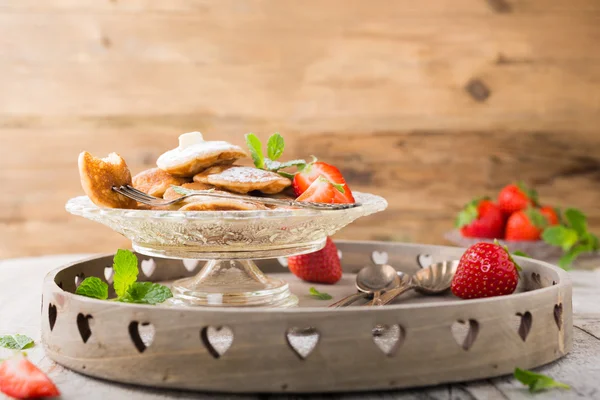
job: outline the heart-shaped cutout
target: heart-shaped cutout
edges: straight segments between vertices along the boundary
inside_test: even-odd
[[[113,282],[113,278],[114,272],[113,267],[109,266],[104,268],[104,275],[105,279],[108,284],[112,284]]]
[[[543,287],[542,280],[541,282],[541,277],[539,273],[532,272],[531,275],[531,279],[533,283],[532,282],[533,289],[538,289]]]
[[[142,260],[140,264],[143,274],[148,278],[150,278],[154,272],[156,268],[156,264],[154,260],[152,259],[148,259],[146,260]]]
[[[405,330],[402,326],[395,324],[390,326],[386,325],[378,325],[372,330],[372,334],[374,342],[383,352],[385,354],[390,357],[394,356],[403,343],[405,336]]]
[[[559,303],[554,306],[554,311],[553,311],[555,323],[560,331],[562,327],[562,324],[563,304]]]
[[[479,328],[479,324],[475,319],[470,319],[467,321],[461,320],[457,320],[451,327],[452,334],[457,344],[461,346],[463,350],[467,351],[471,348],[475,341],[478,334]]]
[[[215,358],[220,358],[226,353],[231,346],[234,338],[233,332],[228,326],[217,326],[219,327],[206,326],[200,332],[200,337],[203,343],[211,355]]]
[[[85,278],[85,274],[83,273],[79,273],[81,274],[77,274],[74,279],[75,287],[76,288],[78,288],[81,283],[82,283]]]
[[[417,261],[418,265],[422,268],[426,268],[430,266],[431,265],[433,261],[433,257],[431,255],[427,254],[419,254],[417,257]]]
[[[191,272],[195,270],[198,265],[200,261],[199,260],[191,259],[183,259],[182,262],[187,271]]]
[[[90,326],[90,320],[94,318],[90,314],[86,315],[79,313],[76,320],[78,329],[81,337],[84,343],[87,343],[92,334]]]
[[[525,342],[529,333],[531,329],[532,323],[532,317],[531,312],[527,311],[524,313],[516,313],[516,315],[519,319],[519,324],[517,332],[523,341]]]
[[[377,265],[383,265],[388,263],[389,257],[387,252],[383,251],[373,251],[371,255],[372,262]]]
[[[306,359],[313,351],[316,347],[321,336],[315,328],[310,327],[308,328],[291,328],[286,333],[286,339],[288,344],[297,356],[302,360]]]
[[[48,313],[50,331],[52,331],[55,325],[57,318],[57,307],[49,302]]]
[[[286,257],[278,257],[277,259],[281,266],[288,268],[288,261]]]
[[[140,323],[137,321],[132,321],[129,325],[128,329],[129,331],[130,337],[134,345],[139,352],[142,353],[151,345],[154,340],[155,334],[155,329],[153,325],[148,322],[144,322]]]

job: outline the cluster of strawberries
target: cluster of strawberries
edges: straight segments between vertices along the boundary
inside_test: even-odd
[[[552,206],[543,206],[539,203],[538,196],[535,190],[528,188],[522,183],[506,185],[500,192],[496,203],[486,197],[474,200],[466,205],[457,217],[456,225],[464,237],[502,239],[513,241],[533,241],[540,240],[543,230],[549,226],[559,224],[559,214]]]
[[[340,171],[332,165],[322,162],[314,162],[306,166],[295,175],[293,181],[293,188],[298,201],[307,201],[329,203],[354,203],[355,201],[351,191]],[[332,240],[328,238],[325,248],[317,252],[288,258],[288,269],[296,276],[306,281],[319,283],[332,284],[340,280],[342,276],[342,269],[337,249]]]

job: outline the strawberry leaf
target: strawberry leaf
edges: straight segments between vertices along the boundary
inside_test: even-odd
[[[251,133],[245,135],[247,145],[249,149],[255,166],[261,170],[264,166],[264,156],[262,150],[262,144],[260,140],[257,136]]]
[[[456,228],[461,228],[465,226],[470,224],[477,219],[478,215],[477,205],[471,202],[465,206],[462,211],[458,215],[455,224]]]
[[[268,158],[274,161],[281,157],[285,146],[283,137],[278,133],[276,133],[269,137],[267,146],[267,150]]]
[[[524,252],[518,250],[514,252],[513,251],[512,255],[517,256],[529,258],[532,258],[529,255]]]
[[[580,211],[576,209],[570,208],[565,211],[565,216],[567,221],[571,228],[573,228],[579,235],[583,235],[587,230],[587,220],[585,215]]]
[[[514,377],[520,382],[529,387],[529,391],[533,393],[553,388],[559,388],[570,389],[569,385],[556,381],[553,378],[527,370],[523,370],[517,367],[514,372]]]
[[[520,181],[516,184],[520,190],[532,201],[534,205],[538,206],[539,204],[539,197],[537,191],[533,189],[528,187],[523,181]]]
[[[559,226],[552,226],[545,229],[542,234],[542,239],[548,244],[556,246],[560,246],[564,251],[568,251],[578,240],[578,236],[577,232],[573,229],[558,225]]]
[[[309,290],[309,295],[313,298],[320,300],[331,300],[333,297],[327,293],[319,292],[316,288],[312,287]]]
[[[522,269],[518,263],[514,260],[507,246],[505,245],[501,245],[497,239],[494,239],[494,244],[498,246],[499,246],[505,250],[507,254],[509,259],[514,265],[517,272],[521,272],[523,270]]]
[[[540,211],[532,207],[530,207],[525,210],[525,213],[531,222],[534,226],[540,229],[544,229],[548,225],[548,221],[544,215],[540,213]]]

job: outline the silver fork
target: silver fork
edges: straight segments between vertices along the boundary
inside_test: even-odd
[[[307,202],[250,196],[241,195],[218,192],[211,190],[192,190],[181,188],[177,189],[190,192],[174,200],[166,200],[149,195],[129,185],[126,185],[118,187],[113,185],[112,190],[122,195],[132,199],[140,203],[152,206],[168,206],[179,202],[189,197],[196,196],[206,196],[218,198],[233,199],[256,202],[266,204],[303,208],[321,210],[340,210],[352,208],[360,206],[360,203],[336,204]]]

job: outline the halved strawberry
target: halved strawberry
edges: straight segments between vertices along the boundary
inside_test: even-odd
[[[0,364],[0,391],[9,396],[19,399],[24,399],[60,396],[60,392],[51,380],[40,370],[23,356],[20,352],[18,355],[6,360]]]
[[[349,201],[346,202],[355,203],[352,193],[340,171],[335,166],[322,162],[315,161],[306,165],[303,169],[296,174],[293,181],[293,188],[296,196],[302,195],[309,187],[309,186],[321,176],[325,177],[326,179],[335,184],[339,184],[343,187],[345,196]]]
[[[303,201],[321,203],[354,203],[354,199],[350,193],[345,191],[343,185],[338,184],[334,184],[326,178],[320,175],[296,200],[299,201]]]

